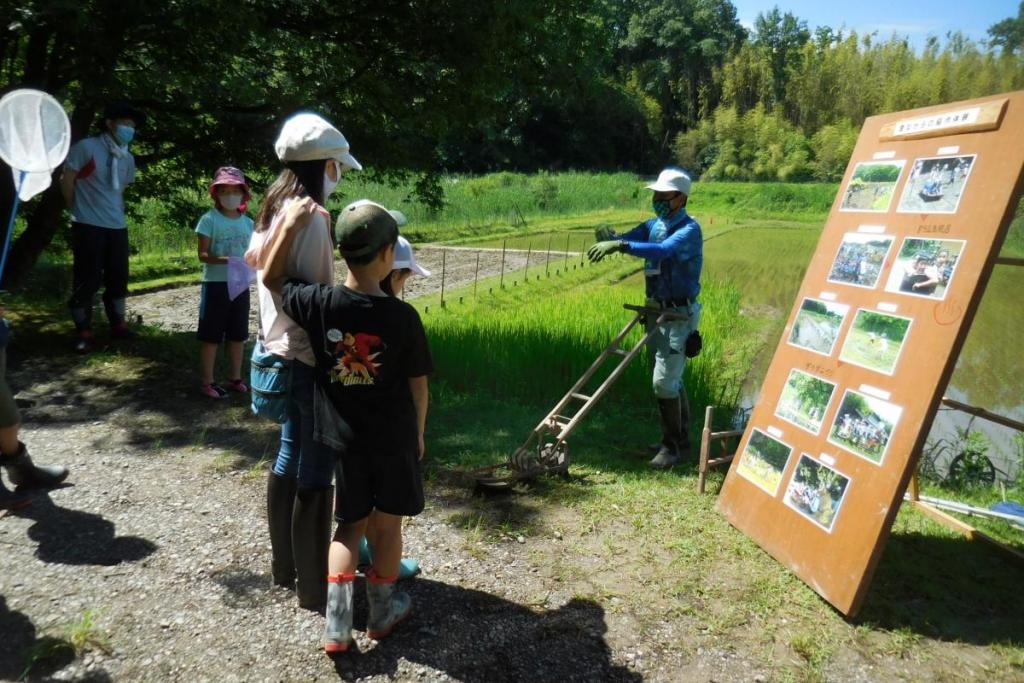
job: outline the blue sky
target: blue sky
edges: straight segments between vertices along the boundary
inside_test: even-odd
[[[959,30],[976,40],[986,38],[988,27],[1005,18],[1017,15],[1019,0],[855,0],[851,2],[830,2],[826,0],[732,0],[744,26],[751,27],[757,15],[777,5],[783,13],[788,11],[806,22],[810,29],[820,25],[826,25],[836,28],[843,25],[860,33],[878,31],[881,37],[887,38],[895,32],[909,37],[913,45],[920,50],[929,34],[943,39],[948,31]]]

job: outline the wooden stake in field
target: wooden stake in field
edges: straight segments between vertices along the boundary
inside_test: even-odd
[[[503,280],[505,264],[507,238],[503,239],[502,254],[501,268],[499,284],[502,289],[503,287]]]
[[[547,249],[546,261],[545,270],[545,275],[548,276],[549,274],[550,257],[552,238],[553,240],[553,235],[549,235],[549,241]]]
[[[478,250],[476,261],[475,273],[474,278],[474,299],[477,294],[477,288],[478,282],[481,252]]]
[[[528,252],[527,256],[525,269],[524,274],[524,281],[528,282],[528,271],[530,258],[532,251],[532,240],[530,240],[528,244]]]
[[[443,308],[445,305],[444,295],[445,287],[446,259],[447,251],[446,249],[442,251],[442,262],[441,285],[441,291],[440,295],[441,307]]]
[[[570,243],[571,234],[567,233],[566,245],[565,250],[563,268],[564,270],[568,271],[568,259]]]

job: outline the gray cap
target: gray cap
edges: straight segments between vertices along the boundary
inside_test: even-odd
[[[398,222],[387,209],[375,203],[365,201],[352,203],[344,208],[336,221],[335,230],[335,239],[342,256],[346,258],[356,258],[373,253],[390,244],[394,243],[398,236]]]

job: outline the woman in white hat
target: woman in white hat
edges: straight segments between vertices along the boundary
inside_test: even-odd
[[[286,421],[282,426],[279,452],[268,479],[267,498],[268,520],[272,549],[272,573],[275,584],[296,588],[300,606],[316,610],[326,602],[327,557],[332,521],[334,455],[330,448],[314,440],[314,356],[307,334],[282,312],[280,296],[267,289],[258,277],[260,336],[265,350],[291,361],[291,388]],[[295,240],[289,258],[288,275],[312,283],[333,284],[334,266],[330,215],[323,206],[346,170],[361,170],[361,164],[349,153],[349,144],[341,132],[317,114],[301,113],[286,120],[274,148],[284,167],[266,193],[255,221],[255,231],[245,259],[260,271],[282,221],[307,213],[309,222]]]

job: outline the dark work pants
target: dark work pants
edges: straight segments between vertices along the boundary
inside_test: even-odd
[[[101,285],[105,288],[102,298],[108,319],[113,326],[124,320],[124,300],[127,294],[129,269],[128,265],[129,249],[127,229],[111,229],[72,221],[73,283],[69,304],[79,329],[89,329],[94,297]]]

